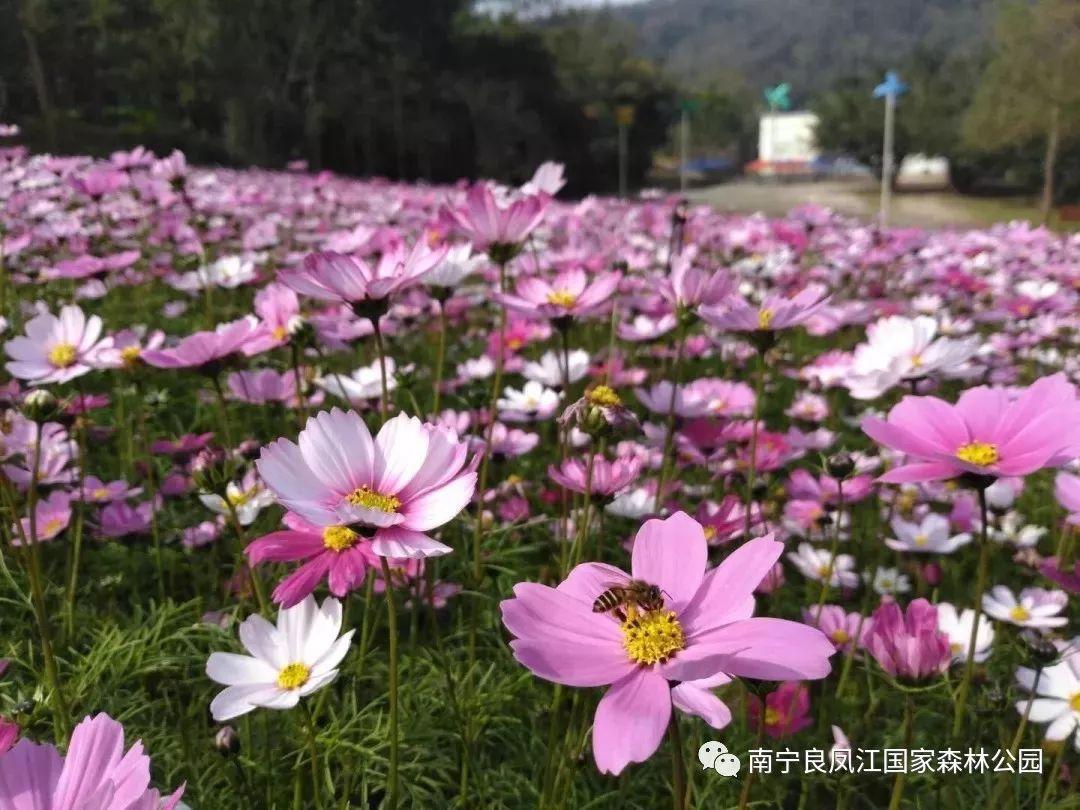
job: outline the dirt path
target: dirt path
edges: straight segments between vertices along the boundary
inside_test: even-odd
[[[843,214],[869,220],[876,216],[878,208],[878,192],[874,185],[860,181],[847,182],[835,181],[776,183],[737,180],[730,183],[691,190],[688,195],[694,201],[712,205],[719,210],[740,213],[760,211],[773,216],[782,215],[798,205],[813,203],[829,207]],[[980,227],[994,222],[1019,218],[1030,219],[1035,218],[1035,211],[1026,201],[1014,199],[992,199],[963,197],[950,192],[900,192],[893,195],[891,224],[899,226],[944,227]]]

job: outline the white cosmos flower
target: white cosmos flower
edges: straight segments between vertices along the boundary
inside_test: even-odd
[[[901,573],[898,568],[886,568],[882,567],[875,570],[871,584],[874,591],[881,596],[889,596],[906,593],[911,590],[910,580],[906,574]],[[867,573],[864,577],[869,581],[871,576]]]
[[[473,380],[482,380],[491,377],[495,371],[495,361],[486,354],[474,359],[469,359],[457,365],[457,374],[459,378],[466,381]]]
[[[1049,530],[1045,527],[1024,523],[1024,517],[1015,511],[1011,511],[1002,516],[996,527],[991,525],[989,535],[992,540],[1003,543],[1009,543],[1019,548],[1034,548]]]
[[[315,379],[314,384],[328,393],[352,403],[357,403],[380,398],[382,393],[381,372],[378,358],[373,363],[359,368],[349,374],[341,374],[329,372]],[[396,387],[395,371],[396,367],[393,358],[386,357],[387,393],[393,392]]]
[[[897,517],[892,520],[891,525],[897,539],[886,539],[886,545],[894,550],[903,552],[949,554],[972,540],[972,536],[967,533],[952,535],[949,518],[936,513],[929,513],[918,523],[910,522]]]
[[[287,709],[296,706],[300,698],[309,695],[332,681],[338,673],[337,667],[347,653],[354,631],[350,631],[339,637],[342,620],[342,605],[337,599],[327,598],[320,608],[310,595],[293,607],[279,611],[276,627],[258,614],[251,615],[240,625],[239,637],[250,655],[216,652],[211,654],[206,665],[206,676],[227,687],[211,701],[211,712],[215,722],[223,722],[258,708]]]
[[[955,606],[949,603],[943,602],[937,604],[939,631],[948,636],[954,664],[966,661],[974,616],[974,610],[970,608],[958,612]],[[995,634],[992,623],[984,613],[980,615],[973,660],[980,663],[988,658]]]
[[[627,518],[638,519],[655,513],[655,494],[644,487],[637,487],[623,492],[606,505],[605,509],[608,513]]]
[[[241,256],[233,255],[220,258],[211,264],[202,266],[195,270],[181,275],[170,282],[173,287],[186,292],[196,292],[211,286],[226,288],[235,288],[254,281],[257,276],[257,270],[253,262]]]
[[[934,317],[920,316],[911,319],[900,316],[891,316],[878,321],[867,328],[867,342],[859,345],[854,351],[851,373],[846,383],[853,397],[860,399],[874,399],[901,382],[931,375],[955,376],[966,371],[966,365],[978,350],[980,342],[977,337],[958,339],[938,337],[938,323]]]
[[[539,362],[531,361],[525,363],[522,369],[522,374],[527,380],[536,382],[551,388],[561,387],[563,383],[563,357],[561,352],[548,351],[540,358]],[[589,353],[579,349],[568,353],[568,378],[570,383],[576,382],[585,377],[588,372],[590,359]]]
[[[483,254],[473,255],[471,244],[456,245],[449,250],[443,260],[432,270],[423,277],[422,281],[425,285],[446,288],[455,288],[468,276],[476,271],[487,259]]]
[[[1024,588],[1017,598],[1009,588],[1003,585],[996,585],[989,593],[984,595],[982,605],[984,611],[993,618],[1022,627],[1041,629],[1065,626],[1068,621],[1067,617],[1059,615],[1067,606],[1068,596],[1064,591],[1039,588]]]
[[[1031,704],[1029,718],[1032,723],[1047,724],[1045,739],[1052,741],[1064,741],[1075,733],[1080,723],[1080,648],[1075,638],[1070,646],[1059,643],[1058,647],[1067,646],[1062,660],[1041,670],[1038,674],[1032,669],[1019,667],[1016,672],[1017,683],[1033,694],[1032,698],[1018,701],[1015,706],[1021,715],[1028,711],[1028,702]],[[1080,751],[1080,734],[1074,739],[1074,746]]]
[[[199,497],[204,506],[216,513],[231,518],[230,504],[235,511],[242,526],[250,526],[262,510],[274,503],[274,496],[263,484],[256,472],[252,469],[239,484],[235,482],[228,482],[226,489],[226,499],[215,493],[202,492]]]
[[[789,552],[786,556],[796,567],[804,577],[816,581],[828,580],[828,585],[851,588],[857,586],[859,581],[858,575],[854,570],[854,558],[848,554],[837,554],[834,561],[828,550],[815,548],[808,543],[799,543],[796,552]]]
[[[536,381],[529,381],[519,390],[509,387],[504,388],[503,396],[497,400],[497,407],[500,415],[505,421],[520,422],[536,419],[540,420],[548,418],[554,413],[559,401],[558,393]]]

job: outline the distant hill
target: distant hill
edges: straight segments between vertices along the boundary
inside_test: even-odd
[[[689,82],[706,81],[733,70],[742,73],[753,85],[765,85],[783,80],[791,82],[797,104],[838,77],[874,71],[903,60],[917,47],[955,51],[982,46],[992,28],[994,0],[653,0],[609,9],[605,12],[633,28],[645,53],[665,65],[676,77]]]

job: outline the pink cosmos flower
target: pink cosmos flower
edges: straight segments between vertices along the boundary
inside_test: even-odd
[[[810,285],[791,298],[776,293],[768,295],[758,305],[738,295],[729,296],[723,303],[713,306],[703,306],[698,310],[701,317],[711,325],[726,331],[749,331],[753,332],[776,331],[804,324],[828,303],[829,297],[825,289],[817,285]]]
[[[601,455],[595,454],[590,475],[588,459],[579,458],[569,459],[560,466],[549,465],[548,474],[555,482],[566,489],[580,493],[587,493],[594,496],[609,497],[630,485],[639,477],[643,465],[641,459],[636,457],[619,457],[610,462]]]
[[[465,467],[467,446],[445,430],[400,413],[385,424],[374,439],[359,414],[334,408],[311,417],[295,443],[281,438],[264,449],[256,465],[263,480],[282,504],[317,527],[347,526],[371,538],[374,553],[393,558],[418,558],[449,553],[452,549],[426,534],[452,519],[467,505],[475,490],[477,473]]]
[[[1055,496],[1060,505],[1064,507],[1069,513],[1066,521],[1073,525],[1080,525],[1080,477],[1066,472],[1058,472],[1055,481]]]
[[[622,274],[615,272],[598,273],[591,281],[585,270],[575,268],[561,271],[550,281],[536,276],[523,277],[518,280],[513,294],[495,294],[495,298],[510,309],[532,317],[547,318],[557,323],[562,319],[587,317],[600,311],[615,292]]]
[[[245,552],[251,565],[267,562],[290,562],[304,560],[303,564],[281,581],[273,592],[273,600],[286,609],[298,604],[315,589],[319,582],[326,578],[331,592],[335,597],[342,597],[363,584],[368,571],[379,567],[378,556],[371,551],[371,542],[346,525],[334,525],[321,528],[290,512],[282,520],[289,529],[271,533],[257,539],[248,545]]]
[[[299,404],[296,375],[292,370],[278,372],[271,369],[262,369],[255,371],[243,371],[231,373],[225,381],[232,399],[253,404],[281,403],[296,408]],[[323,392],[315,392],[308,400],[308,404],[317,405],[323,401]]]
[[[59,317],[45,311],[27,322],[25,336],[16,337],[5,344],[5,351],[11,359],[5,366],[12,376],[29,381],[33,385],[67,382],[85,374],[97,366],[97,354],[112,346],[112,338],[101,339],[102,321],[97,315],[87,318],[79,306],[69,305],[61,308]]]
[[[710,545],[718,545],[725,544],[743,535],[745,527],[746,508],[744,498],[734,494],[728,494],[718,503],[706,500],[700,504],[696,514],[697,520],[702,524],[706,538]],[[750,520],[751,527],[757,526],[763,520],[759,504],[755,503],[751,505]]]
[[[542,221],[550,199],[547,194],[534,194],[519,196],[502,205],[497,201],[490,185],[486,183],[476,183],[469,190],[461,207],[445,207],[444,216],[468,238],[478,250],[486,250],[491,254],[493,245],[511,254],[513,248],[520,246]]]
[[[17,723],[8,720],[0,716],[0,756],[9,751],[19,737],[20,728]]]
[[[514,597],[501,603],[503,622],[515,637],[511,644],[515,658],[537,676],[566,686],[610,686],[597,707],[593,729],[593,753],[600,772],[619,774],[628,763],[645,761],[657,748],[670,719],[672,704],[720,728],[730,721],[730,711],[708,688],[721,678],[736,677],[776,680],[826,677],[834,648],[819,630],[782,619],[752,618],[755,603],[752,592],[783,552],[783,545],[768,536],[744,543],[715,568],[707,571],[707,546],[701,525],[681,511],[664,520],[650,519],[639,530],[632,550],[632,575],[606,564],[586,563],[577,566],[557,588],[523,582],[514,587]],[[613,586],[626,586],[632,578],[657,587],[664,598],[661,608],[627,609],[622,616],[593,610],[596,599]]]
[[[22,545],[22,537],[25,536],[28,542],[45,542],[53,539],[69,526],[72,514],[71,502],[72,496],[66,492],[57,489],[46,498],[38,501],[35,507],[35,525],[32,533],[29,516],[21,519],[22,533],[13,528],[12,545]]]
[[[129,182],[129,178],[124,172],[108,166],[104,166],[91,169],[79,176],[72,176],[68,178],[69,185],[75,190],[95,200],[127,186]]]
[[[661,294],[676,308],[695,308],[699,306],[716,306],[722,304],[733,291],[734,282],[730,274],[724,271],[708,271],[693,267],[691,259],[680,255],[673,260],[670,278],[664,280],[660,287]]]
[[[164,349],[147,349],[142,351],[142,359],[149,365],[160,368],[211,368],[211,364],[229,355],[240,351],[253,335],[258,325],[257,319],[250,315],[235,321],[221,324],[213,331],[197,332],[183,339],[175,347]]]
[[[884,602],[873,612],[871,629],[863,638],[864,645],[881,667],[892,677],[913,680],[920,680],[936,676],[948,669],[952,656],[949,637],[938,629],[937,607],[921,597],[909,603],[906,614],[895,601]]]
[[[835,646],[837,650],[848,651],[853,644],[857,647],[861,647],[867,634],[872,626],[872,619],[863,616],[857,612],[848,612],[838,605],[822,605],[820,611],[816,606],[803,609],[803,621],[821,630]]]
[[[150,785],[150,759],[143,751],[142,742],[138,741],[124,753],[124,727],[105,713],[83,719],[74,729],[65,755],[61,756],[53,745],[34,743],[24,738],[0,757],[0,805],[7,810],[171,810],[177,806],[184,792],[184,785],[164,799]]]
[[[363,260],[350,255],[331,252],[322,252],[308,255],[301,270],[283,270],[279,272],[279,279],[298,293],[323,301],[353,305],[354,309],[368,302],[382,302],[390,296],[416,284],[443,260],[448,250],[447,246],[432,250],[425,239],[419,239],[408,254],[402,247],[384,252],[373,266]]]
[[[138,365],[142,358],[142,352],[146,349],[157,350],[164,344],[165,333],[160,330],[155,330],[143,338],[138,332],[129,329],[116,333],[113,337],[112,347],[100,351],[96,359],[99,367],[132,369]]]
[[[1039,379],[1014,397],[1005,390],[982,386],[966,390],[954,406],[934,397],[908,396],[890,410],[887,420],[869,417],[863,420],[862,428],[875,442],[907,455],[906,463],[887,472],[879,480],[892,483],[920,482],[947,479],[967,473],[985,477],[1022,476],[1046,467],[1056,467],[1080,455],[1080,405],[1076,390],[1063,373]]]
[[[764,724],[764,732],[770,737],[775,739],[792,735],[812,725],[809,691],[806,685],[796,681],[786,681],[775,690],[767,694],[764,701],[764,710],[760,699],[751,694],[747,713],[756,728]]]
[[[251,356],[287,344],[292,333],[302,324],[299,302],[296,292],[285,284],[272,282],[255,294],[254,309],[260,320],[258,327],[251,339],[245,344],[243,350],[245,355]]]
[[[83,481],[82,488],[75,491],[72,496],[94,503],[106,503],[123,499],[136,497],[142,493],[142,487],[133,487],[121,479],[107,483],[92,475],[87,475]]]
[[[153,509],[153,504],[149,501],[143,502],[134,507],[123,501],[117,501],[104,506],[99,515],[99,534],[103,537],[116,539],[134,534],[141,534],[149,531],[151,524],[151,516]]]

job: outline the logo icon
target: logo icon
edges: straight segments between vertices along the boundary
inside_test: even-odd
[[[736,777],[741,767],[740,759],[734,754],[729,752],[725,745],[716,741],[710,741],[705,743],[699,748],[698,757],[703,767],[703,770],[712,769],[722,776],[729,777]]]

